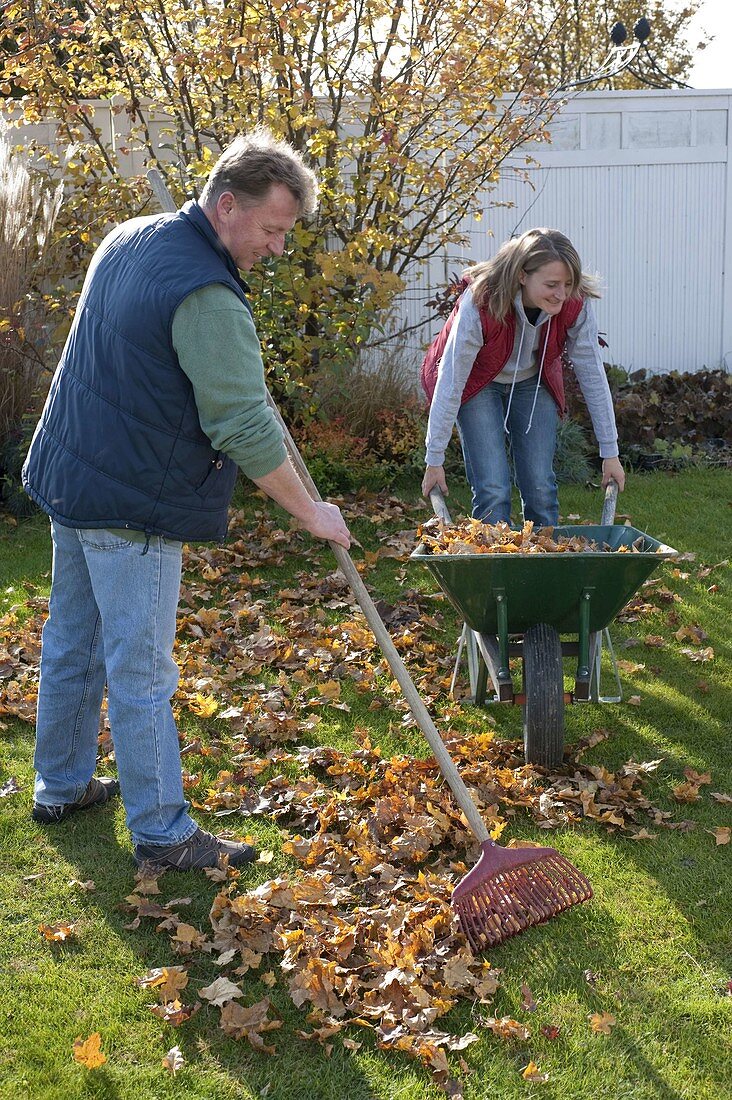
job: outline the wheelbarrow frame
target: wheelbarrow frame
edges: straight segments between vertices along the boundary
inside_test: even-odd
[[[608,625],[660,561],[676,556],[676,551],[634,527],[614,525],[617,486],[612,482],[605,495],[601,526],[564,526],[555,528],[555,535],[580,535],[616,548],[640,541],[641,551],[632,553],[592,552],[525,555],[517,554],[430,555],[418,547],[411,557],[424,562],[464,620],[451,687],[454,695],[462,654],[466,652],[473,703],[485,704],[489,678],[496,694],[491,702],[523,705],[525,755],[528,762],[551,767],[560,763],[563,753],[565,702],[619,702],[622,696]],[[601,696],[600,669],[603,637],[610,651],[618,696]],[[564,692],[563,658],[577,656],[574,691]],[[441,492],[433,490],[430,497],[436,515],[447,523],[452,522]],[[512,657],[522,658],[522,692],[516,692],[509,663]],[[559,633],[576,635],[575,639],[562,641]]]

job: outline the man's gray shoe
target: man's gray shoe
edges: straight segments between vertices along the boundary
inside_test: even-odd
[[[204,869],[218,866],[220,857],[227,856],[230,867],[238,867],[254,861],[258,854],[253,847],[245,843],[225,840],[198,828],[189,838],[182,842],[171,846],[163,846],[148,844],[137,844],[134,849],[134,859],[137,866],[153,865],[157,868],[179,870]]]
[[[104,804],[111,798],[119,793],[120,789],[119,781],[110,777],[92,777],[80,799],[75,802],[59,805],[46,805],[34,802],[31,816],[35,821],[45,824],[54,824],[59,823],[75,812],[95,806]]]

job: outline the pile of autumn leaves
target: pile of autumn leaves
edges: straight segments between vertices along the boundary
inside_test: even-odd
[[[422,541],[422,552],[435,555],[474,555],[479,554],[522,555],[606,553],[639,553],[645,551],[647,541],[642,534],[629,545],[624,544],[615,548],[580,534],[569,535],[556,532],[553,527],[535,527],[533,521],[526,521],[520,529],[514,529],[505,523],[489,524],[471,517],[449,525],[436,517],[419,527],[418,534]]]
[[[276,985],[275,960],[292,1002],[308,1014],[299,1037],[321,1043],[329,1053],[336,1035],[346,1048],[358,1049],[353,1028],[370,1029],[382,1048],[402,1050],[424,1064],[435,1082],[453,1097],[461,1094],[446,1057],[478,1039],[474,1031],[456,1037],[438,1023],[460,999],[472,1003],[474,1024],[506,1038],[530,1035],[524,1024],[489,1013],[501,972],[469,951],[450,906],[451,890],[478,858],[478,848],[433,760],[403,755],[384,758],[365,729],[355,729],[356,751],[303,747],[302,738],[318,743],[318,726],[326,709],[350,710],[341,690],[345,681],[367,697],[371,711],[389,708],[399,729],[414,723],[341,576],[304,561],[295,583],[284,589],[266,578],[294,551],[314,559],[325,551],[309,548],[297,531],[283,532],[262,512],[248,531],[244,516],[234,516],[231,541],[224,547],[187,550],[176,655],[182,673],[176,706],[216,721],[210,736],[189,739],[183,746],[184,782],[193,807],[217,829],[230,823],[239,834],[246,816],[277,821],[284,832],[283,850],[298,865],[297,871],[248,890],[238,871],[224,866],[206,873],[219,884],[207,928],[195,928],[181,913],[187,899],[162,902],[158,877],[142,870],[126,903],[132,929],[149,919],[167,936],[181,964],[151,970],[138,983],[156,998],[150,1010],[175,1027],[184,1023],[206,1002],[216,1010],[224,1033],[273,1054],[281,1021],[268,996],[251,1005],[243,979],[251,973],[267,986]],[[587,819],[637,841],[650,838],[654,827],[689,828],[646,800],[642,781],[660,762],[629,763],[614,773],[580,764],[582,752],[608,735],[602,730],[577,746],[567,768],[552,776],[524,764],[520,745],[496,742],[490,732],[457,737],[442,724],[446,743],[496,839],[514,814],[526,812],[545,830]],[[413,567],[400,566],[404,597],[397,606],[378,605],[427,702],[440,700],[442,718],[449,721],[452,705],[444,700],[453,658],[434,600],[407,586]],[[32,719],[43,606],[40,601],[0,657],[4,675],[0,711]],[[383,555],[404,561],[415,545],[414,523],[394,535],[394,522],[408,519],[401,501],[386,497],[372,502],[368,513],[381,537],[378,551],[366,554],[367,566]],[[191,996],[188,967],[200,955],[210,955],[221,975]],[[687,772],[686,783],[697,792],[710,777]],[[544,1079],[532,1061],[524,1070],[528,1080]],[[174,1047],[167,1057],[173,1073],[181,1055]],[[652,586],[634,606],[651,607]],[[592,1025],[606,1031],[609,1022],[600,1013]],[[108,734],[101,737],[102,751],[112,750]]]

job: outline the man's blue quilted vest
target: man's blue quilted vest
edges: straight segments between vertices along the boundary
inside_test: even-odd
[[[186,541],[222,540],[227,532],[227,512],[238,468],[225,454],[215,452],[200,425],[192,385],[178,363],[171,336],[173,317],[178,306],[193,290],[219,282],[229,287],[250,308],[236,266],[198,204],[190,202],[176,214],[133,219],[121,225],[106,238],[92,259],[69,335],[23,469],[25,491],[54,519],[65,526],[127,528]]]

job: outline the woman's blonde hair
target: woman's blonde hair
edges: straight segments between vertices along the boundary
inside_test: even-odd
[[[509,312],[520,287],[520,273],[530,274],[549,263],[561,260],[572,274],[571,298],[599,297],[600,279],[596,276],[583,272],[579,255],[569,239],[556,229],[536,228],[504,243],[492,259],[475,264],[465,271],[465,277],[470,280],[472,293],[479,308],[486,308],[495,319],[503,321]]]

